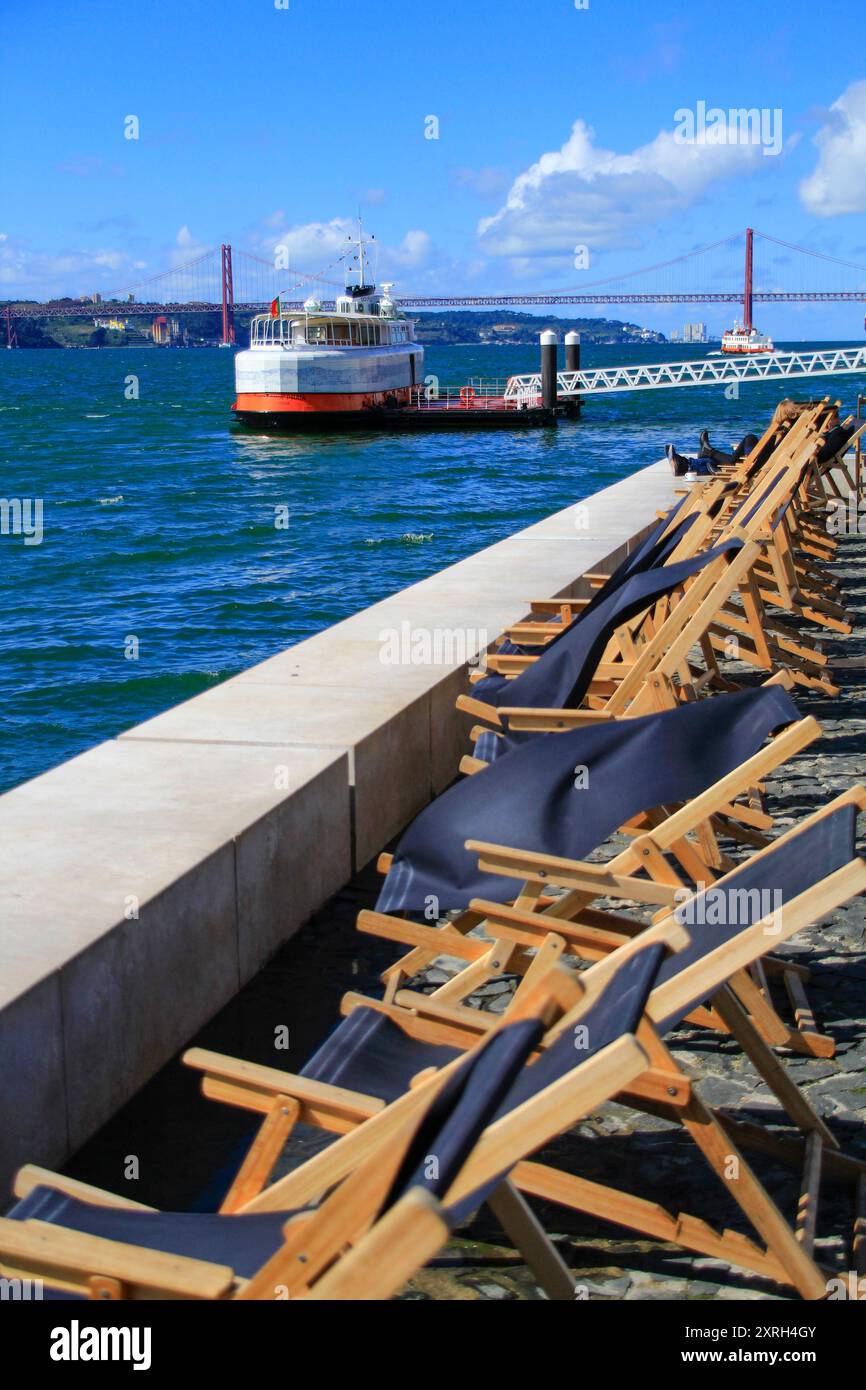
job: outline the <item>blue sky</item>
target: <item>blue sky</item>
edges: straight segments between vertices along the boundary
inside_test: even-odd
[[[291,266],[314,272],[335,259],[359,205],[379,242],[379,278],[395,278],[400,290],[434,293],[575,287],[671,258],[750,224],[779,238],[866,266],[866,62],[866,8],[861,0],[788,0],[785,5],[640,3],[636,0],[525,0],[397,5],[379,0],[277,0],[141,0],[135,5],[82,0],[73,6],[6,7],[0,71],[4,204],[0,217],[0,297],[113,290],[131,285],[224,240],[270,259],[276,245],[288,246]],[[759,310],[758,323],[779,337],[863,337],[863,305]],[[683,131],[682,111],[696,112],[700,101],[709,109],[767,108],[764,145],[739,141],[729,120],[713,146]],[[721,329],[731,314],[724,308],[653,307],[607,310],[668,331],[689,317]],[[804,288],[803,266],[780,249],[761,268],[781,286]],[[866,273],[827,271],[816,284],[866,285]],[[706,266],[720,286],[738,272],[736,257],[727,260]],[[138,117],[139,139],[124,139],[124,120]],[[590,263],[575,267],[578,246]]]

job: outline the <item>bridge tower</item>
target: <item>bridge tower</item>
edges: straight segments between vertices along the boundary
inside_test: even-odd
[[[234,306],[231,245],[223,244],[221,248],[221,299],[222,321],[222,344],[226,346],[235,344]]]
[[[752,328],[753,292],[753,229],[747,228],[745,232],[745,265],[743,311],[743,325],[747,331]]]

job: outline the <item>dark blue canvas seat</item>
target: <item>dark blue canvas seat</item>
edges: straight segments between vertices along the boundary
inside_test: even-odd
[[[358,1007],[343,1019],[306,1064],[301,1073],[304,1077],[378,1097],[390,1102],[404,1093],[413,1077],[429,1066],[442,1067],[459,1054],[458,1049],[422,1042],[412,1037],[384,1013],[370,1008]]]
[[[572,623],[557,634],[528,668],[512,680],[498,674],[487,676],[473,687],[473,696],[489,704],[542,708],[572,708],[580,705],[608,642],[617,627],[635,617],[725,554],[732,556],[743,545],[739,539],[731,539],[716,547],[670,565],[631,574],[615,589],[595,605],[591,605]]]
[[[635,953],[613,977],[590,1008],[581,1017],[581,1045],[577,1046],[574,1031],[568,1029],[530,1065],[514,1064],[522,1054],[525,1060],[540,1039],[542,1030],[536,1021],[510,1024],[476,1055],[473,1067],[458,1071],[440,1109],[419,1131],[394,1185],[394,1197],[412,1187],[423,1186],[440,1198],[445,1195],[484,1127],[502,1117],[596,1056],[612,1042],[636,1030],[665,948],[654,944]],[[467,1218],[508,1173],[500,1173],[447,1210],[454,1225]],[[437,1167],[431,1175],[428,1157],[436,1155]]]
[[[648,809],[691,799],[758,751],[770,733],[798,719],[798,709],[782,686],[763,687],[680,705],[670,711],[537,737],[487,768],[455,784],[422,811],[399,841],[376,906],[380,912],[423,911],[432,895],[441,911],[465,908],[474,896],[505,903],[515,896],[514,880],[483,874],[464,844],[470,839],[568,858],[585,858],[625,822]],[[585,787],[575,790],[575,769],[586,768]]]
[[[687,499],[683,498],[662,517],[638,546],[623,559],[613,572],[595,592],[573,621],[577,623],[581,622],[616,591],[631,576],[663,565],[669,556],[680,543],[697,518],[693,513],[671,526]],[[535,644],[527,643],[518,645],[506,640],[497,650],[501,653],[529,653],[539,649]],[[663,534],[670,528],[669,534]]]
[[[81,1201],[46,1187],[37,1187],[6,1213],[10,1219],[23,1220],[33,1219],[70,1228],[90,1235],[141,1246],[150,1249],[230,1265],[240,1276],[249,1277],[281,1246],[283,1226],[293,1212],[267,1213],[232,1216],[204,1213],[153,1212],[101,1206]]]
[[[855,859],[857,808],[847,804],[818,819],[798,833],[787,838],[735,870],[678,908],[675,914],[689,932],[690,942],[685,948],[662,962],[656,983],[663,984],[777,908],[782,907]],[[661,1032],[675,1027],[701,1000],[700,994],[660,1024]],[[767,951],[773,947],[773,936],[767,935]]]

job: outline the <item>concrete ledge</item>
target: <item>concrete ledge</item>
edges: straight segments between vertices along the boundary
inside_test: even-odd
[[[584,571],[614,567],[673,499],[673,479],[666,462],[646,469],[422,581],[0,797],[0,1056],[0,1206],[22,1161],[58,1164],[98,1128],[215,1013],[284,941],[452,779],[470,722],[454,710],[454,700],[468,685],[468,666],[505,627],[526,615],[530,598],[588,593]],[[427,640],[429,658],[416,659],[415,638]]]
[[[107,1120],[347,878],[351,872],[348,774],[345,755],[333,751],[115,741],[101,745],[0,798],[0,871],[4,908],[0,937],[0,1189],[5,1197],[13,1171],[24,1160],[59,1162]]]

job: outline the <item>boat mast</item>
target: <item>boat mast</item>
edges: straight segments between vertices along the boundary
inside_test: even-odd
[[[349,241],[357,245],[358,250],[359,277],[358,281],[359,287],[366,287],[366,264],[364,252],[364,246],[369,243],[363,238],[362,220],[360,212],[357,219],[358,225],[357,238],[348,237]],[[375,237],[370,237],[369,242],[375,241]]]
[[[360,278],[359,282],[362,287],[365,285],[365,272],[362,227],[362,220],[359,212],[358,221],[358,238]]]

